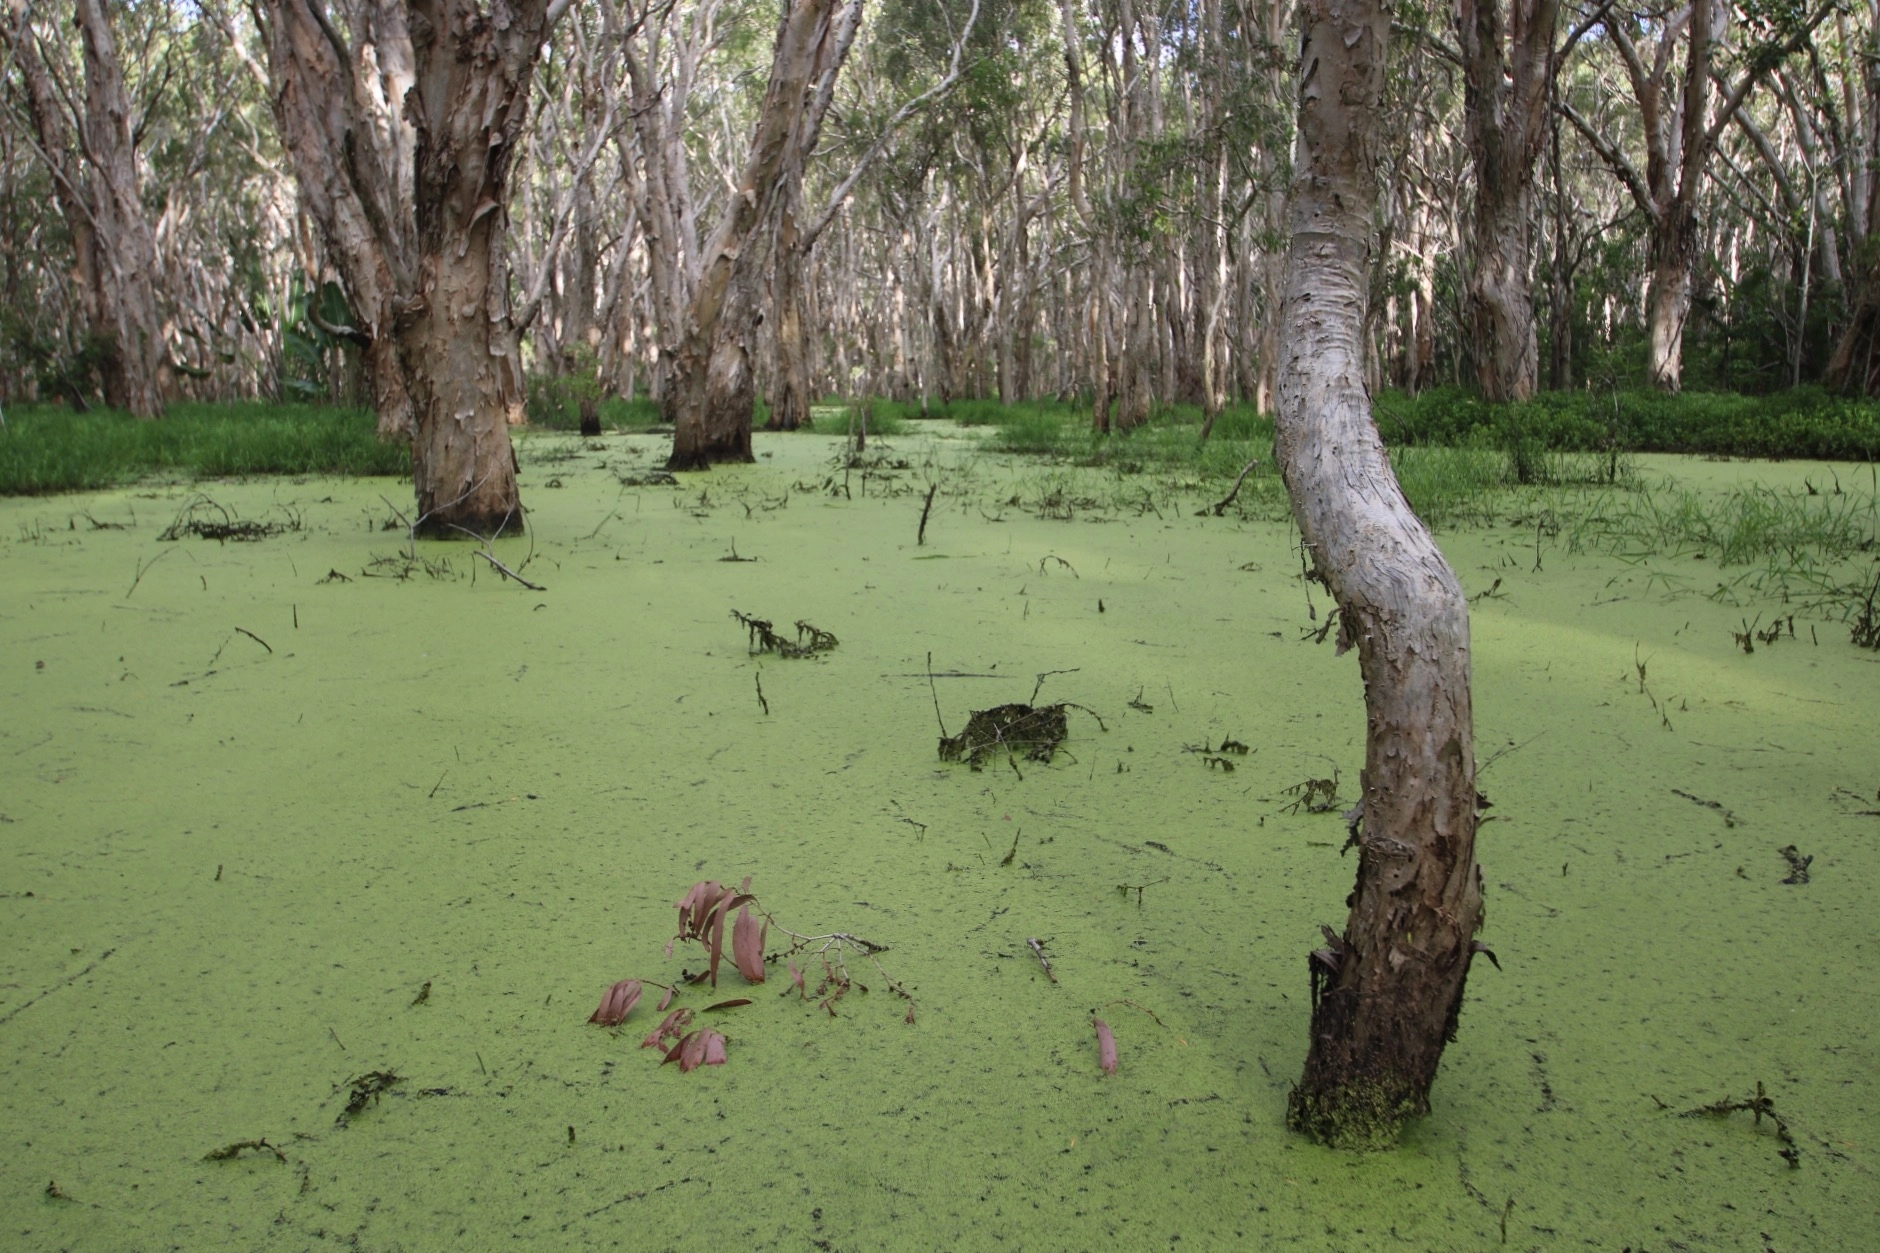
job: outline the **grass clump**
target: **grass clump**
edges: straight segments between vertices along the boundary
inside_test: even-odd
[[[890,402],[872,401],[860,406],[834,400],[811,410],[811,424],[799,429],[820,435],[852,436],[866,412],[866,435],[887,437],[905,435],[909,429],[909,422],[901,411],[903,407]]]
[[[254,475],[408,475],[409,451],[402,445],[379,442],[372,412],[308,404],[239,403],[225,404],[184,403],[173,406],[163,421],[141,421],[119,412],[74,413],[48,404],[10,411],[0,438],[0,495],[33,495],[106,488],[151,475],[222,477]]]

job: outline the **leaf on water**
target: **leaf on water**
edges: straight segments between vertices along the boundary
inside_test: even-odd
[[[664,994],[657,1006],[657,1012],[665,1012],[668,1008],[677,991],[676,986],[667,986]],[[670,949],[667,954],[670,956]]]
[[[661,1065],[677,1060],[682,1073],[687,1073],[701,1065],[722,1065],[726,1062],[725,1037],[711,1029],[701,1029],[689,1033],[671,1047]]]
[[[677,905],[679,912],[679,939],[703,938],[709,913],[719,900],[723,889],[717,881],[701,881],[693,886],[686,895]]]
[[[612,985],[604,995],[597,1009],[587,1021],[607,1027],[617,1026],[626,1018],[642,995],[643,985],[638,979],[623,979]]]
[[[715,1003],[706,1007],[703,1012],[710,1012],[744,1006],[754,1003],[750,998],[734,998]]]
[[[764,982],[767,976],[763,955],[767,926],[763,926],[750,914],[748,902],[740,908],[733,929],[733,954],[738,969],[748,982],[755,984]]]
[[[804,973],[793,960],[789,965],[792,981],[805,1000],[807,995]]]
[[[719,966],[723,955],[725,903],[732,894],[727,890],[718,906],[713,909],[711,921],[712,929],[709,943],[710,955],[710,979],[712,986],[716,987]]]
[[[656,1029],[643,1040],[641,1048],[664,1047],[664,1042],[667,1036],[678,1038],[694,1016],[689,1008],[680,1008],[672,1011],[664,1018]]]
[[[1098,1039],[1100,1066],[1105,1073],[1116,1074],[1118,1070],[1118,1057],[1116,1041],[1108,1024],[1101,1017],[1093,1017],[1092,1022]]]

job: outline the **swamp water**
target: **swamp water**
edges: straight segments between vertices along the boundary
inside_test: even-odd
[[[544,591],[505,581],[463,544],[404,545],[383,523],[409,488],[375,481],[214,483],[205,491],[235,518],[299,525],[253,543],[157,537],[205,488],[155,488],[0,504],[0,1245],[9,1249],[880,1248],[1722,1249],[1869,1250],[1880,1247],[1880,1020],[1872,887],[1880,882],[1880,666],[1835,622],[1740,650],[1741,608],[1706,600],[1715,560],[1620,561],[1568,553],[1530,524],[1440,534],[1474,602],[1477,747],[1492,813],[1478,840],[1496,968],[1478,961],[1428,1116],[1388,1154],[1327,1152],[1283,1128],[1308,1029],[1306,953],[1343,920],[1355,863],[1338,852],[1363,750],[1356,659],[1315,644],[1294,538],[1283,524],[1194,516],[1213,496],[978,456],[956,441],[895,440],[872,471],[831,469],[832,440],[759,436],[760,464],[647,484],[663,440],[532,437],[523,448],[534,538],[494,546]],[[765,907],[793,930],[865,935],[916,1000],[917,1021],[864,960],[834,1017],[797,997],[781,961],[755,990],[731,968],[678,1003],[754,1002],[699,1018],[729,1036],[729,1063],[682,1074],[645,1049],[657,988],[616,1033],[584,1022],[612,981],[700,969],[696,944],[661,955],[689,884],[749,876]],[[1070,708],[1068,741],[1052,763],[940,763],[934,693],[947,728],[1032,694]],[[839,646],[808,659],[753,658],[732,611],[832,631]],[[1678,1116],[1763,1086],[1801,1151],[1791,1169],[1769,1118]],[[1800,485],[1805,467],[1661,462],[1652,470]],[[1100,1071],[1092,1010],[1115,1028],[1121,1072]],[[352,1080],[376,1071],[400,1078],[347,1117]],[[1297,806],[1308,780],[1337,778],[1331,812]],[[1787,846],[1812,859],[1809,882],[1788,884]],[[924,545],[914,542],[926,485],[939,481]]]

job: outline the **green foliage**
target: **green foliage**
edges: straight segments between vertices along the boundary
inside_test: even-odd
[[[282,328],[283,357],[279,378],[280,397],[285,400],[316,403],[343,391],[349,363],[355,366],[360,348],[323,330],[319,322],[338,328],[353,325],[354,317],[341,286],[329,280],[316,291],[309,288],[305,275],[295,272]],[[353,394],[345,398],[361,404],[365,397]],[[319,323],[310,315],[317,311]]]
[[[1413,398],[1389,392],[1375,406],[1380,431],[1388,444],[1497,447],[1530,464],[1547,452],[1607,453],[1615,450],[1837,460],[1869,460],[1880,456],[1880,401],[1836,397],[1812,387],[1761,397],[1720,393],[1588,392],[1543,393],[1526,403],[1494,406],[1457,388],[1439,388]]]
[[[580,425],[581,412],[584,406],[598,413],[602,392],[595,353],[586,344],[569,349],[563,371],[531,373],[526,380],[526,408],[530,425],[557,430],[577,430]]]
[[[109,487],[151,474],[202,477],[278,474],[400,475],[409,473],[409,452],[401,445],[378,442],[374,415],[368,411],[295,404],[208,405],[174,404],[163,421],[139,421],[119,412],[72,413],[48,404],[10,410],[5,431],[0,433],[0,495],[31,495]]]
[[[801,429],[820,435],[852,435],[859,414],[858,405],[832,401],[829,405],[812,408],[811,424]],[[867,412],[867,435],[886,437],[904,435],[910,430],[910,419],[902,411],[904,407],[891,402],[876,400],[859,407]]]
[[[660,420],[658,403],[644,396],[630,401],[605,395],[595,352],[584,343],[568,351],[567,368],[561,373],[535,372],[526,377],[526,408],[530,425],[551,430],[579,430],[582,405],[593,406],[604,429],[633,429],[656,425]]]

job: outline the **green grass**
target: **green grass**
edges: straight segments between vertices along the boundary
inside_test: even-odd
[[[1833,396],[1816,387],[1765,396],[1690,392],[1674,395],[1655,392],[1553,392],[1519,404],[1493,405],[1457,388],[1438,388],[1413,397],[1387,392],[1376,403],[1377,420],[1386,442],[1394,446],[1439,444],[1499,447],[1518,456],[1536,451],[1601,452],[1609,449],[1783,459],[1870,460],[1880,457],[1880,401]]]
[[[590,377],[535,374],[527,378],[526,409],[530,426],[541,429],[577,431],[580,423],[580,401],[586,393],[598,396],[599,386]],[[660,422],[659,403],[645,395],[629,401],[614,397],[598,398],[598,414],[603,429],[634,430],[656,425]]]
[[[410,453],[401,445],[379,443],[371,412],[301,404],[248,403],[244,404],[177,404],[162,421],[144,422],[113,411],[75,414],[53,405],[22,407],[6,413],[6,430],[0,433],[0,495],[32,495],[110,487],[150,475],[189,477],[326,474],[355,475],[408,475]]]
[[[816,434],[846,436],[852,433],[854,421],[853,407],[839,400],[832,400],[812,408],[810,425],[798,429]],[[867,426],[867,435],[887,437],[906,435],[910,429],[910,421],[902,406],[889,402],[876,401],[870,404]]]
[[[1290,506],[1273,461],[1273,419],[1247,406],[1230,406],[1219,415],[1206,443],[1199,438],[1205,417],[1197,406],[1164,406],[1139,428],[1102,437],[1093,431],[1088,406],[1045,403],[1008,406],[977,402],[948,407],[947,417],[987,428],[982,442],[987,451],[1036,456],[1082,466],[1111,468],[1121,474],[1149,473],[1182,479],[1196,486],[1219,484],[1222,494],[1250,461],[1259,463],[1244,481],[1234,506],[1244,517],[1290,517]],[[1618,483],[1630,474],[1629,460],[1615,452],[1586,453],[1531,446],[1516,451],[1479,440],[1463,446],[1409,444],[1391,448],[1392,462],[1407,497],[1420,516],[1433,525],[1485,524],[1496,520],[1512,507],[1506,489]]]

